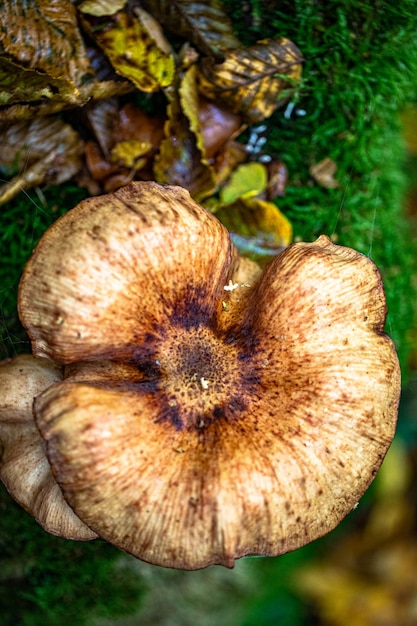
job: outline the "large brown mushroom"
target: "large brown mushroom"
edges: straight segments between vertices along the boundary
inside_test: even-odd
[[[62,493],[52,474],[45,452],[45,444],[38,431],[33,418],[32,409],[34,398],[51,385],[62,380],[62,368],[44,359],[36,359],[31,355],[19,355],[0,363],[0,478],[10,493],[19,504],[35,517],[41,526],[50,533],[70,539],[81,540],[93,539],[98,536],[82,522],[64,500]]]
[[[239,257],[224,227],[180,188],[135,182],[107,196],[85,200],[57,221],[45,234],[27,265],[20,284],[19,313],[32,341],[34,354],[65,366],[65,379],[50,386],[35,399],[34,414],[52,471],[69,505],[90,529],[120,548],[150,563],[193,570],[212,564],[233,565],[235,559],[249,554],[276,555],[292,550],[332,530],[357,503],[378,470],[394,433],[400,389],[399,365],[392,342],[383,332],[386,308],[380,273],[370,259],[323,236],[313,243],[295,243],[268,264],[262,275],[256,265]]]

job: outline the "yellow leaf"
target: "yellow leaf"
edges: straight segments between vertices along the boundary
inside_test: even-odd
[[[181,108],[189,123],[190,130],[194,134],[197,147],[205,158],[205,151],[199,115],[199,100],[196,82],[196,73],[197,69],[195,65],[191,65],[189,69],[184,74],[179,86],[179,93]]]
[[[258,195],[264,191],[267,185],[267,172],[266,168],[263,164],[256,162],[241,164],[232,174],[227,184],[221,189],[220,196],[221,201],[224,205],[233,203],[240,198],[249,198]]]
[[[145,160],[139,161],[140,157],[144,156],[152,149],[152,145],[149,142],[137,140],[127,140],[125,141],[121,141],[115,145],[111,151],[110,157],[113,163],[118,163],[126,167],[138,169],[145,164]]]
[[[232,239],[241,253],[246,255],[261,263],[275,255],[284,247],[290,244],[292,240],[292,226],[288,219],[284,216],[275,204],[256,198],[241,198],[232,204],[222,208],[216,211],[216,216],[226,227],[231,233]]]
[[[116,72],[124,76],[133,82],[138,89],[147,92],[153,92],[170,85],[175,77],[175,63],[173,54],[156,21],[148,14],[141,9],[137,9],[134,16],[126,12],[119,12],[109,18],[103,18],[105,21],[89,16],[83,16],[83,21],[91,36],[105,52]]]

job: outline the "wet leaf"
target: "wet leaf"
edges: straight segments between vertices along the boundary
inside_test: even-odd
[[[218,59],[222,57],[222,50],[240,47],[240,42],[234,35],[231,21],[225,12],[221,0],[208,0],[204,1],[188,0],[145,0],[143,4],[161,24],[174,33],[190,41],[204,54]]]
[[[114,138],[116,142],[130,139],[134,139],[149,143],[156,151],[164,135],[163,129],[165,118],[161,116],[152,116],[147,114],[138,107],[130,103],[128,103],[119,110],[117,117],[117,122],[114,127]]]
[[[76,132],[59,118],[39,117],[30,122],[20,122],[11,126],[5,126],[0,129],[2,140],[2,149],[0,155],[0,168],[4,176],[11,176],[10,181],[0,187],[0,204],[9,201],[21,191],[44,183],[53,184],[59,184],[71,178],[80,168],[83,149],[83,143]]]
[[[245,121],[252,124],[269,117],[278,106],[287,100],[301,75],[301,53],[295,45],[287,39],[283,38],[277,40],[264,40],[249,48],[241,48],[227,52],[223,63],[217,64],[210,58],[203,59],[200,64],[198,77],[199,89],[202,94],[209,99],[222,102],[235,113],[240,113]]]
[[[95,180],[100,182],[104,181],[109,177],[118,172],[119,166],[107,160],[99,146],[94,141],[88,141],[85,146],[85,155],[87,167],[89,172]]]
[[[327,157],[317,163],[312,165],[309,169],[310,174],[319,185],[325,188],[330,189],[339,187],[339,183],[334,177],[337,170],[337,165],[331,158]]]
[[[239,166],[232,174],[227,184],[221,189],[220,196],[220,200],[224,205],[233,203],[240,198],[244,199],[256,196],[263,192],[267,185],[267,170],[263,164],[256,162],[251,162]]]
[[[173,54],[157,22],[148,14],[137,6],[133,15],[128,9],[104,18],[97,18],[92,16],[84,15],[83,22],[90,35],[103,50],[118,73],[132,81],[138,89],[147,92],[153,92],[170,85],[175,77],[175,63]]]
[[[226,227],[231,233],[232,239],[240,252],[258,261],[268,260],[292,242],[292,226],[288,219],[284,216],[275,204],[256,198],[241,198],[232,204],[222,208],[216,211],[216,216]]]

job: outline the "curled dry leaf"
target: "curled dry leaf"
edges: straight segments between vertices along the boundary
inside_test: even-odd
[[[201,200],[213,193],[216,187],[215,174],[206,156],[204,142],[199,115],[199,99],[195,79],[196,66],[191,66],[184,74],[178,87],[173,94],[168,109],[168,119],[165,125],[165,137],[161,144],[159,153],[155,161],[154,172],[157,182],[178,185],[187,189],[195,199]]]
[[[312,243],[295,243],[274,259],[262,273],[254,263],[240,258],[225,228],[182,189],[149,183],[132,183],[111,195],[85,200],[58,220],[43,236],[26,267],[19,288],[19,314],[30,336],[34,353],[67,365],[65,379],[37,396],[33,412],[54,473],[68,503],[88,527],[117,546],[150,563],[193,570],[215,563],[233,567],[234,560],[248,554],[276,555],[292,550],[330,531],[353,508],[376,474],[394,434],[400,390],[400,371],[393,344],[384,333],[386,307],[381,278],[372,261],[353,250],[335,245],[324,235]]]
[[[100,18],[86,14],[82,14],[82,22],[91,37],[103,50],[111,62],[116,72],[129,79],[140,90],[146,92],[153,92],[168,86],[173,82],[175,74],[175,62],[173,53],[158,24],[151,15],[138,7],[132,12],[129,6],[113,15]]]
[[[191,0],[144,0],[143,4],[161,24],[169,30],[193,43],[200,52],[216,59],[221,58],[223,49],[230,49],[239,47],[241,42],[234,36],[231,20],[224,10],[221,0],[209,0],[205,1]]]
[[[118,122],[119,116],[121,112],[120,105],[118,98],[113,98],[105,100],[89,103],[84,110],[86,120],[88,129],[101,148],[102,154],[108,157],[115,142],[114,137],[114,129]]]
[[[57,117],[37,117],[31,122],[24,121],[11,125],[5,124],[1,130],[2,142],[2,149],[0,155],[0,168],[4,174],[11,176],[9,182],[0,186],[0,205],[13,198],[23,189],[27,189],[44,183],[59,184],[73,177],[81,167],[81,161],[84,145],[78,134],[67,124]]]
[[[270,116],[278,106],[287,100],[296,83],[300,79],[302,58],[299,50],[292,42],[284,38],[276,40],[262,40],[252,47],[226,51],[224,63],[217,64],[210,58],[203,59],[199,66],[198,82],[200,93],[209,99],[222,102],[234,112],[240,114],[246,123],[254,124]]]

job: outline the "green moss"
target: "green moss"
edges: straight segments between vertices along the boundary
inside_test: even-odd
[[[2,626],[36,626],[40,624],[44,626],[82,626],[92,623],[88,620],[93,616],[110,617],[129,613],[138,606],[142,593],[142,582],[121,565],[121,553],[105,542],[98,540],[91,542],[74,542],[52,536],[43,531],[40,526],[11,499],[0,484],[0,606]]]

